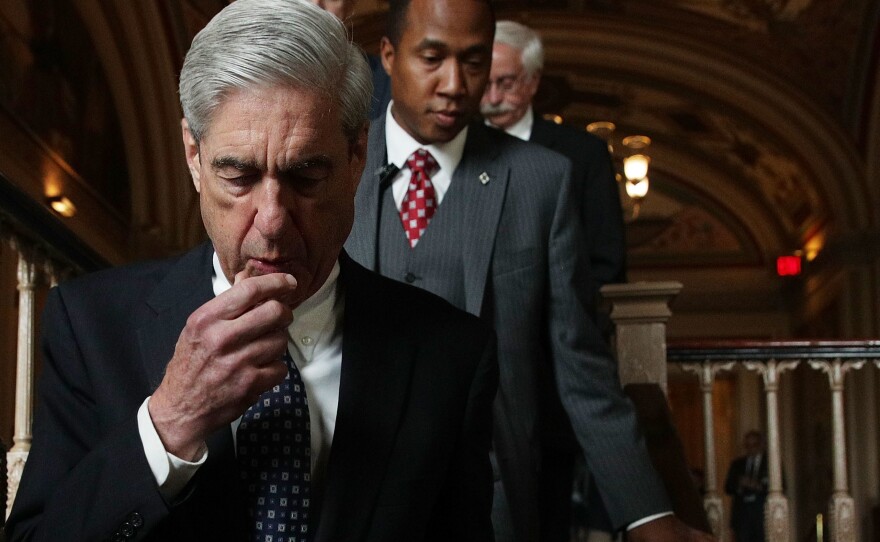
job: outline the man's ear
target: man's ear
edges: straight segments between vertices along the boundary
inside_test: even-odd
[[[393,67],[395,56],[395,49],[393,45],[390,41],[387,36],[382,36],[380,43],[380,57],[384,71],[390,76]]]
[[[200,193],[200,165],[199,146],[189,127],[188,120],[184,117],[181,121],[182,134],[182,138],[185,150],[185,154],[187,163],[196,191]]]

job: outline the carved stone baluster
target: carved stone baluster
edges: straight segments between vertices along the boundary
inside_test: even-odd
[[[12,247],[19,255],[17,276],[19,296],[19,311],[17,345],[15,420],[13,446],[7,454],[7,503],[6,516],[11,511],[23,469],[30,449],[33,412],[34,365],[35,359],[35,296],[36,266],[33,260],[33,253],[17,239],[13,238]]]
[[[768,497],[765,506],[765,535],[767,540],[775,542],[792,542],[789,522],[789,507],[788,500],[782,491],[782,483],[778,399],[778,391],[780,376],[786,371],[793,369],[798,365],[800,361],[787,361],[781,362],[771,359],[765,363],[757,362],[744,362],[747,369],[760,373],[763,378],[767,407],[768,455],[769,479]]]
[[[683,371],[698,375],[703,398],[704,446],[705,464],[704,468],[705,478],[705,495],[703,499],[704,506],[711,529],[716,538],[721,542],[725,539],[726,526],[722,499],[718,489],[714,426],[713,399],[713,386],[716,374],[721,371],[726,371],[733,368],[734,362],[712,364],[709,360],[702,363],[694,363],[682,364]]]
[[[830,542],[855,542],[857,538],[854,500],[849,493],[848,489],[846,444],[845,435],[845,422],[843,400],[844,377],[848,371],[860,369],[865,364],[866,360],[843,361],[836,359],[831,361],[813,360],[809,362],[812,368],[823,371],[828,375],[832,396],[833,451],[834,467],[833,492],[829,504]]]

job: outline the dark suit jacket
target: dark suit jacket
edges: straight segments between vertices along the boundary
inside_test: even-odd
[[[372,120],[383,117],[391,98],[391,82],[390,78],[384,70],[380,58],[375,55],[367,55],[372,74],[373,92],[369,117]]]
[[[211,298],[211,248],[208,243],[175,260],[106,271],[61,285],[50,293],[42,323],[44,362],[32,450],[7,528],[10,540],[108,540],[134,512],[144,522],[131,540],[183,541],[204,540],[246,540],[245,512],[237,497],[237,468],[230,427],[222,427],[208,441],[209,457],[176,503],[165,502],[158,491],[139,438],[135,412],[158,384],[188,315]],[[484,324],[433,296],[366,271],[343,255],[341,277],[345,300],[341,384],[337,419],[314,541],[489,540],[492,485],[489,457],[491,404],[497,383],[493,333]]]
[[[558,423],[550,406],[560,398],[617,526],[671,508],[639,435],[632,406],[623,395],[615,366],[590,316],[589,265],[582,256],[582,233],[573,203],[569,161],[552,151],[522,141],[480,124],[471,124],[461,162],[454,173],[449,191],[465,190],[467,205],[461,222],[431,241],[456,244],[462,252],[466,310],[493,324],[498,337],[501,376],[494,418],[494,447],[518,534],[525,540],[538,540],[537,482],[544,428]],[[370,128],[367,163],[356,198],[356,221],[345,247],[353,258],[369,268],[377,268],[378,206],[382,195],[380,177],[386,158],[384,119],[377,120]]]
[[[567,157],[572,162],[573,188],[573,199],[580,204],[580,212],[585,230],[585,241],[589,251],[592,283],[595,291],[605,284],[626,282],[626,250],[623,218],[619,192],[610,155],[606,143],[594,135],[565,125],[561,126],[536,116],[529,141],[542,145]]]
[[[768,463],[766,454],[762,454],[758,470],[757,478],[761,488],[756,491],[740,487],[739,481],[742,476],[746,475],[746,469],[748,456],[743,456],[732,461],[728,471],[725,483],[725,492],[732,497],[731,525],[735,530],[742,521],[747,521],[751,518],[756,517],[755,514],[745,514],[745,508],[750,507],[761,512],[765,503],[769,485],[768,474]],[[764,516],[760,512],[757,516],[759,520]]]

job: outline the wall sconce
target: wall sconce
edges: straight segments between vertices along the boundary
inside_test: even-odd
[[[47,197],[46,201],[52,210],[63,217],[70,218],[76,214],[76,208],[73,202],[65,196],[61,195],[57,195],[55,196]]]
[[[556,114],[548,113],[543,115],[542,114],[542,118],[549,121],[559,125],[563,124],[564,120],[563,116]]]
[[[815,260],[824,247],[825,241],[825,236],[824,232],[817,232],[804,245],[803,253],[807,262],[811,262]]]
[[[623,160],[623,168],[626,181],[625,188],[627,194],[633,202],[633,219],[637,218],[641,200],[647,195],[649,188],[648,172],[651,158],[645,154],[645,149],[650,145],[651,141],[649,137],[640,135],[632,135],[624,138],[622,142],[625,152]]]
[[[625,136],[621,141],[622,151],[622,157],[615,157],[616,161],[622,164],[622,175],[619,171],[616,175],[618,182],[623,182],[626,193],[632,205],[632,219],[636,219],[639,213],[641,201],[645,198],[649,190],[650,184],[648,173],[650,164],[650,158],[645,151],[651,143],[650,137],[640,135]],[[606,121],[597,121],[587,125],[586,130],[608,142],[609,151],[614,157],[614,148],[612,144],[612,138],[616,127],[614,123]]]

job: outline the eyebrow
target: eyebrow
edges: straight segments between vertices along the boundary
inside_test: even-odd
[[[449,50],[450,48],[447,43],[439,40],[428,37],[426,37],[419,42],[416,46],[416,50],[433,49]],[[462,51],[460,54],[468,55],[476,53],[489,53],[492,49],[490,45],[482,44],[475,44]]]
[[[292,173],[307,168],[324,166],[328,167],[332,165],[332,161],[328,155],[316,155],[289,164],[285,164],[278,168],[281,173]],[[257,164],[255,160],[249,159],[242,159],[231,156],[221,156],[213,159],[211,163],[212,167],[216,170],[231,167],[240,171],[261,169]]]
[[[298,171],[314,167],[332,167],[332,161],[328,155],[316,155],[290,164],[286,164],[279,167],[279,173],[286,174],[295,173]]]
[[[244,160],[230,156],[220,156],[213,159],[211,163],[213,169],[221,169],[231,167],[241,171],[249,169],[258,169],[255,160]]]
[[[414,47],[418,50],[431,49],[448,49],[448,45],[446,43],[439,40],[428,38],[424,38]]]

